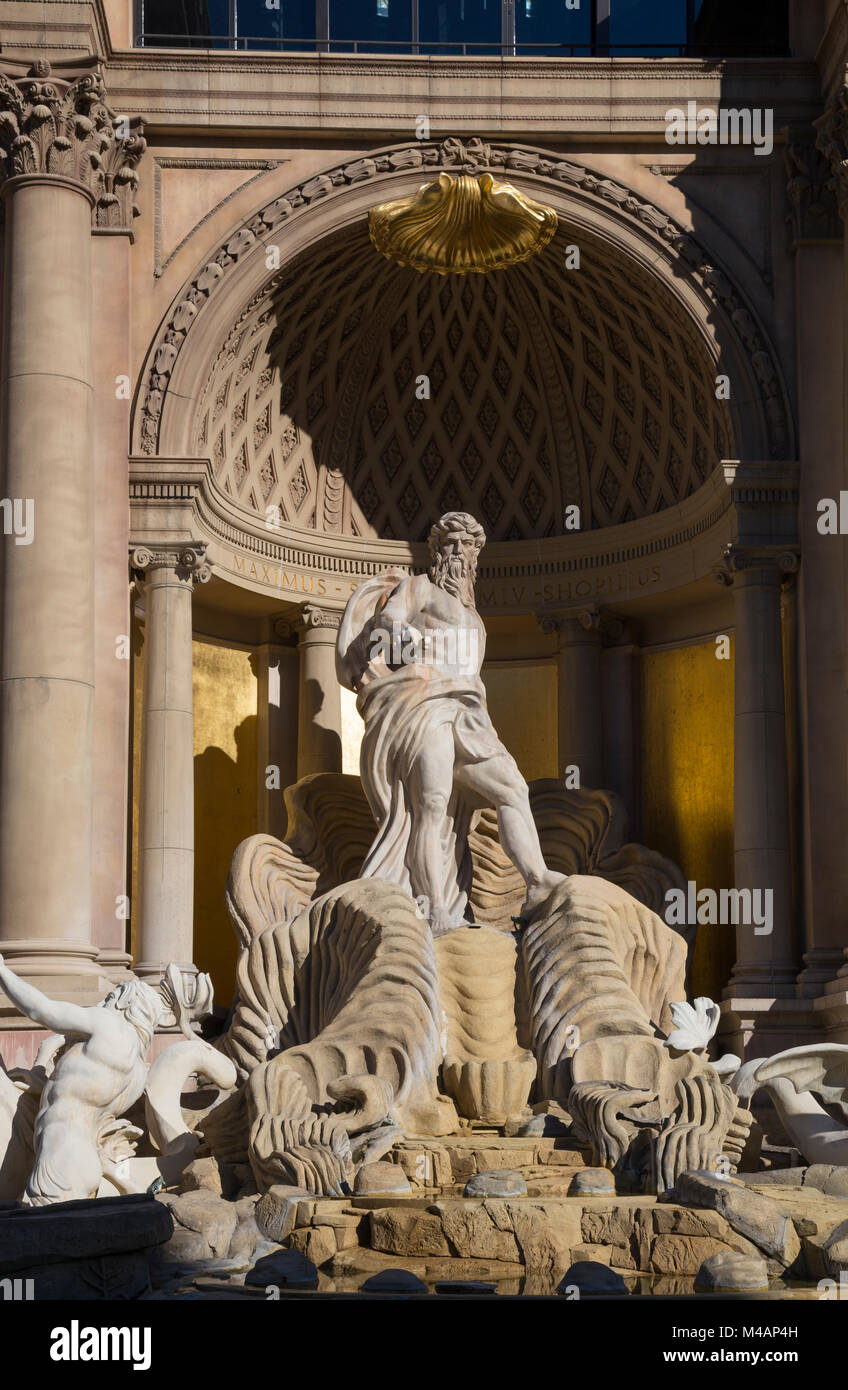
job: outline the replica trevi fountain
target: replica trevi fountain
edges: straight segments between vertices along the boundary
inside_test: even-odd
[[[674,863],[627,839],[623,808],[611,792],[566,789],[554,779],[527,785],[490,720],[481,673],[486,635],[473,588],[485,529],[467,513],[452,511],[431,527],[427,573],[388,570],[364,582],[351,596],[338,629],[336,671],[364,719],[360,779],[331,773],[310,775],[287,790],[288,839],[255,834],[234,849],[226,900],[240,946],[236,999],[222,1030],[213,1030],[210,979],[171,966],[158,988],[136,979],[119,984],[96,1008],[51,1000],[0,962],[0,985],[18,1010],[50,1033],[31,1068],[0,1072],[0,1213],[18,1274],[31,1268],[34,1225],[53,1209],[67,1214],[68,1287],[75,1287],[72,1244],[89,1208],[113,1211],[115,1198],[157,1213],[144,1238],[165,1288],[209,1269],[246,1284],[421,1291],[440,1279],[491,1280],[504,1290],[735,1290],[808,1285],[848,1270],[848,1046],[813,1044],[749,1062],[710,1051],[719,1008],[685,992],[691,941],[661,916],[666,893],[684,882]],[[764,1136],[756,1104],[767,1093],[783,1127],[783,1147]],[[115,1267],[111,1290],[137,1291],[138,1272]],[[149,1062],[150,1040],[164,1028],[177,1035]]]

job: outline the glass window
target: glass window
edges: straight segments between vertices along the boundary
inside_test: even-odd
[[[306,45],[298,40],[314,40],[316,36],[316,21],[315,0],[236,0],[235,28],[238,47],[301,50],[314,44]]]
[[[567,57],[573,54],[589,53],[591,44],[591,20],[592,0],[515,0],[516,36],[517,52],[523,56],[546,55]]]
[[[145,46],[209,46],[208,38],[220,37],[226,46],[229,27],[229,0],[142,0],[139,10],[140,29]]]
[[[736,0],[695,0],[694,27],[693,41],[695,54],[726,56],[749,53],[763,55],[788,53],[788,0],[759,0],[756,5],[742,5]]]
[[[412,38],[412,0],[330,0],[330,47],[336,51],[352,51],[355,40],[358,50],[387,53],[410,51]]]
[[[610,53],[614,56],[674,56],[685,51],[686,39],[686,0],[611,0],[609,28]]]
[[[419,29],[422,52],[438,53],[461,53],[463,44],[467,45],[466,51],[472,54],[499,55],[502,38],[502,11],[501,0],[419,0]]]

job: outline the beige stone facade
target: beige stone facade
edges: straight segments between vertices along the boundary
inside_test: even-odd
[[[695,946],[692,991],[721,999],[728,1042],[764,1053],[807,1040],[848,1041],[848,929],[845,540],[820,533],[818,502],[846,490],[844,310],[848,25],[836,2],[793,6],[793,57],[730,60],[396,56],[134,48],[131,0],[0,1],[0,151],[3,157],[3,498],[34,500],[33,543],[3,536],[0,809],[0,950],[14,970],[57,996],[93,1001],[131,968],[154,980],[170,960],[212,970],[219,1003],[230,1002],[234,953],[223,903],[230,856],[248,833],[284,834],[283,788],[310,772],[356,772],[357,715],[335,679],[335,629],[351,591],[386,566],[422,567],[428,528],[442,511],[467,509],[487,528],[476,599],[489,631],[485,677],[493,720],[528,778],[579,776],[622,797],[634,837],[675,860],[697,888],[772,890],[772,930],[703,924]],[[367,235],[370,208],[409,195],[437,173],[495,173],[558,214],[558,233],[537,258],[490,275],[426,276],[379,257]],[[667,110],[702,106],[774,110],[775,151],[667,143]],[[0,1047],[8,1062],[31,1057],[34,1037],[0,996]]]

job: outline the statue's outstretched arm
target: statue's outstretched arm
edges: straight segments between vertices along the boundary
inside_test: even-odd
[[[0,985],[14,1005],[28,1018],[55,1032],[65,1034],[70,1033],[90,1036],[94,1030],[92,1016],[96,1011],[74,1004],[50,999],[35,987],[13,974],[0,955]]]

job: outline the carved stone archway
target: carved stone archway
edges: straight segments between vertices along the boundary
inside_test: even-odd
[[[277,507],[282,521],[311,530],[378,539],[423,540],[436,511],[470,510],[482,518],[491,541],[518,541],[563,535],[567,505],[578,504],[583,530],[622,525],[674,506],[700,489],[719,461],[735,453],[731,411],[715,397],[716,364],[676,299],[593,233],[582,232],[580,271],[567,268],[570,227],[562,225],[555,242],[531,263],[487,276],[441,277],[420,274],[375,257],[363,223],[305,250],[270,284],[220,347],[197,404],[192,450],[199,457],[210,454],[216,480],[230,498],[258,514]]]
[[[639,194],[580,165],[537,150],[452,140],[386,149],[313,178],[277,198],[232,232],[189,280],[167,314],[147,359],[137,395],[133,435],[135,452],[148,456],[189,457],[196,453],[195,408],[208,381],[216,349],[253,315],[275,282],[267,271],[266,246],[278,245],[282,267],[276,283],[281,284],[296,256],[335,233],[352,229],[375,203],[410,192],[436,168],[503,171],[554,207],[567,225],[595,237],[661,286],[691,322],[709,356],[735,385],[730,408],[739,455],[751,458],[784,458],[793,451],[793,432],[785,387],[764,330],[734,285],[689,232]],[[332,529],[340,525],[340,499],[333,496],[333,468],[321,483]]]

